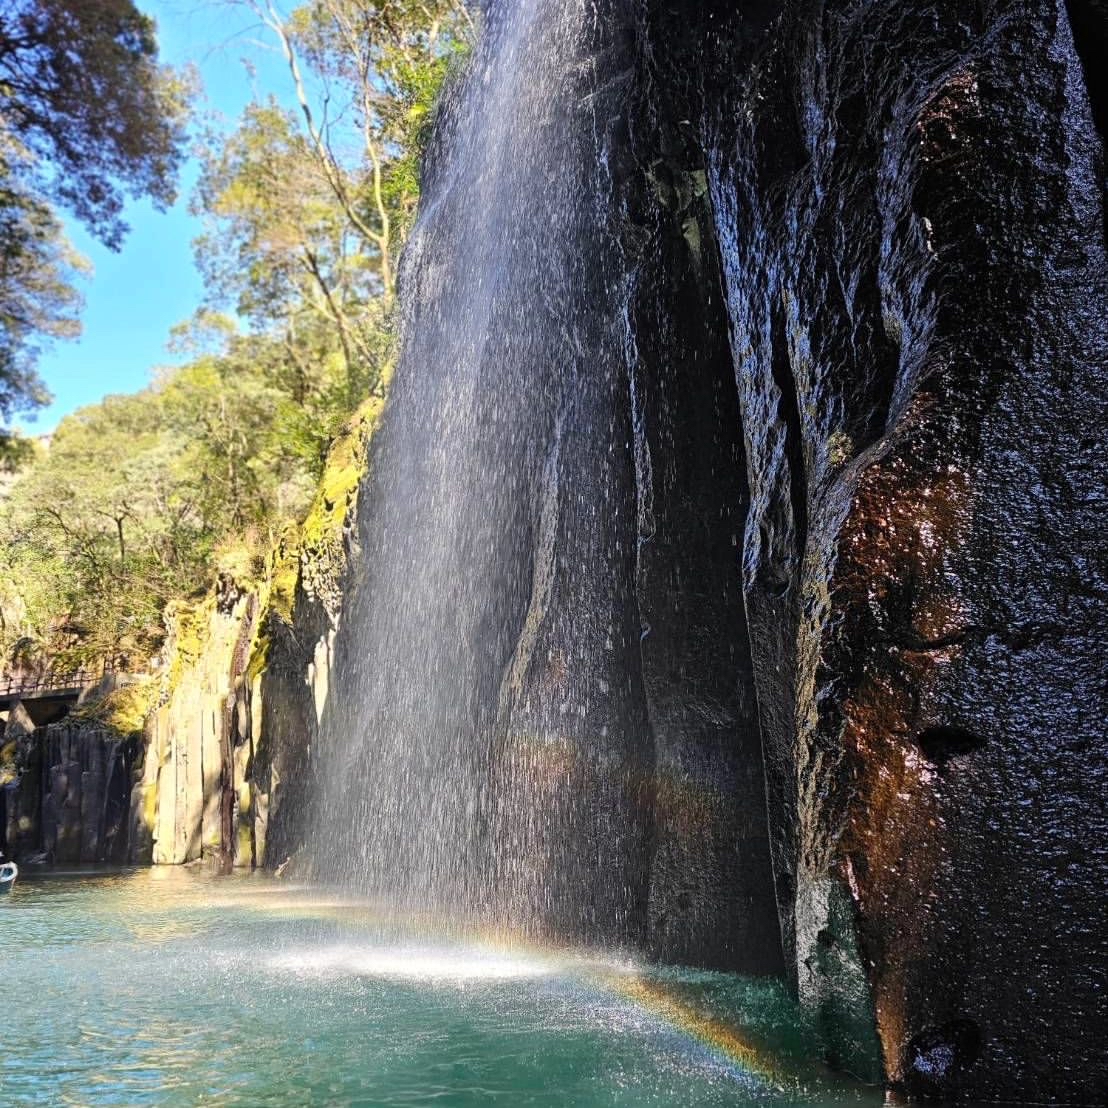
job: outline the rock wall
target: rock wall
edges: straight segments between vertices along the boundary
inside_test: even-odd
[[[684,124],[703,160],[725,290],[749,499],[741,543],[745,611],[767,775],[774,874],[789,975],[823,1024],[829,1058],[923,1095],[1094,1102],[1108,1085],[1104,1051],[1108,962],[1108,832],[1104,811],[1106,541],[1103,527],[1108,310],[1105,240],[1102,49],[1108,24],[1100,3],[923,3],[799,0],[746,5],[643,3],[639,10],[654,112]]]
[[[561,369],[585,358],[546,468],[535,464],[515,540],[531,558],[531,602],[519,624],[506,685],[528,703],[527,736],[553,731],[548,716],[585,705],[588,684],[629,697],[617,716],[652,776],[630,821],[650,827],[650,870],[641,939],[658,956],[786,973],[820,1025],[829,1062],[918,1094],[971,1099],[1096,1101],[1108,1083],[1104,1060],[1108,835],[1104,814],[1105,623],[1104,452],[1108,325],[1103,136],[1108,107],[1101,65],[1108,21],[1100,0],[904,3],[899,0],[768,0],[746,3],[615,0],[597,5],[599,46],[578,72],[600,74],[588,123],[604,182],[585,175],[592,232],[558,318],[625,309],[626,374],[611,341],[594,342],[595,319],[578,327]],[[342,647],[350,704],[336,735],[353,735],[374,665],[357,637]],[[614,611],[619,660],[580,647],[595,613]],[[519,359],[509,321],[490,329],[488,350]],[[597,747],[609,721],[591,715],[571,742]],[[517,315],[559,351],[541,306]],[[560,379],[553,368],[524,393],[546,403]],[[498,302],[507,319],[528,292],[515,287]],[[508,394],[488,424],[515,418]],[[572,860],[572,847],[553,847],[545,856]]]
[[[283,605],[271,599],[264,620],[265,656],[250,689],[252,717],[260,731],[249,779],[259,807],[265,814],[255,835],[254,863],[279,870],[301,851],[311,820],[331,819],[315,811],[317,795],[313,754],[334,679],[336,641],[358,572],[362,569],[358,537],[359,491],[366,470],[369,444],[381,417],[384,403],[379,396],[367,399],[332,449],[316,499],[295,543],[290,599]]]
[[[224,865],[278,868],[299,850],[311,811],[312,779],[311,752],[330,687],[333,642],[341,617],[341,583],[349,563],[350,547],[340,538],[337,547],[329,543],[309,543],[291,553],[295,567],[291,609],[281,610],[268,588],[240,592],[232,586],[210,610],[199,653],[182,666],[170,696],[148,719],[144,761],[132,794],[132,861],[173,865],[208,858]],[[353,517],[356,499],[354,493],[336,508],[339,520]]]
[[[646,945],[661,960],[767,974],[784,972],[765,817],[765,788],[755,682],[739,565],[743,530],[750,504],[741,419],[728,336],[729,326],[703,151],[688,131],[689,99],[678,72],[639,73],[639,98],[631,100],[620,196],[625,257],[633,272],[628,324],[633,353],[627,391],[634,429],[638,540],[633,582],[645,700],[645,738],[654,751],[653,835]]]
[[[131,860],[138,863],[177,864],[208,858],[235,864],[252,864],[255,806],[249,775],[258,732],[252,717],[247,669],[258,624],[260,603],[257,592],[240,590],[231,581],[223,581],[217,594],[197,610],[180,616],[166,651],[172,660],[168,694],[147,719],[143,762],[131,800],[132,837]]]
[[[258,732],[248,780],[258,808],[253,847],[254,864],[276,869],[288,862],[301,848],[312,812],[313,782],[312,750],[318,736],[320,721],[330,692],[334,641],[342,617],[341,592],[334,584],[345,574],[347,558],[316,548],[303,551],[291,619],[286,619],[271,610],[267,613],[265,666],[249,687],[249,707]]]
[[[18,861],[49,860],[59,865],[127,862],[129,855],[129,803],[138,743],[121,737],[105,728],[65,722],[45,728],[21,727],[17,710],[8,721],[2,745],[16,747],[0,788],[0,851]]]
[[[93,863],[175,865],[205,860],[220,867],[278,865],[298,849],[308,808],[310,750],[327,692],[330,668],[329,647],[337,620],[308,588],[299,585],[295,619],[290,623],[263,605],[263,594],[224,583],[222,591],[187,616],[188,649],[170,639],[169,654],[176,659],[161,702],[148,716],[143,734],[125,737],[96,719],[77,716],[41,729],[14,710],[0,744],[0,851],[20,862],[61,865]]]
[[[781,965],[821,1027],[830,1062],[916,1094],[968,1099],[1096,1101],[1106,1086],[1104,993],[1108,971],[1108,833],[1104,813],[1105,626],[1104,449],[1108,331],[1103,149],[1105,6],[1095,2],[903,3],[895,0],[767,0],[743,5],[632,0],[598,4],[598,46],[576,72],[602,75],[589,94],[592,150],[607,177],[581,176],[591,234],[557,317],[587,320],[524,392],[538,403],[571,379],[549,458],[506,502],[526,504],[515,539],[531,560],[531,599],[513,625],[488,617],[516,643],[506,685],[527,708],[525,737],[558,732],[571,748],[602,750],[615,711],[622,757],[632,736],[651,778],[626,827],[650,827],[648,892],[640,938],[659,956],[773,971]],[[508,320],[486,349],[520,360],[513,317],[556,352],[563,337],[515,284],[497,303]],[[342,648],[352,695],[337,736],[353,735],[375,664],[357,637]],[[544,825],[526,830],[544,848],[555,899],[577,862]],[[507,393],[478,432],[524,425]],[[594,651],[598,613],[620,632]],[[575,780],[558,761],[550,775],[564,793]],[[516,203],[520,182],[511,169],[504,202]],[[618,689],[624,705],[582,691]],[[463,576],[482,563],[468,554],[455,568]],[[550,802],[540,781],[532,814]]]
[[[179,864],[205,858],[245,865],[253,862],[254,791],[249,776],[259,734],[251,715],[247,667],[258,620],[259,596],[224,581],[219,591],[197,608],[174,614],[167,656],[172,663],[161,681],[163,692],[140,734],[123,735],[112,727],[104,698],[115,692],[110,687],[90,691],[74,713],[61,722],[37,728],[13,712],[4,732],[15,753],[2,796],[3,848],[19,861],[48,863]],[[236,842],[235,827],[244,829]]]
[[[0,724],[0,849],[17,860],[53,863],[178,864],[206,861],[220,867],[279,866],[299,849],[310,810],[312,745],[329,692],[333,645],[353,557],[358,481],[364,469],[366,445],[381,410],[380,398],[370,398],[336,442],[316,500],[302,529],[288,538],[272,556],[264,581],[240,583],[225,575],[208,597],[168,613],[163,670],[151,680],[160,691],[138,734],[122,735],[107,722],[118,717],[109,703],[118,681],[84,693],[77,712],[62,723],[38,728],[18,704]]]

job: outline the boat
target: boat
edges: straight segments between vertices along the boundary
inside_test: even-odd
[[[18,874],[18,868],[15,863],[7,862],[9,863],[0,863],[0,895],[8,893],[14,884]]]

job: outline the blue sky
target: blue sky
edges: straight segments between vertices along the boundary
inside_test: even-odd
[[[33,420],[25,417],[17,422],[30,435],[50,432],[62,416],[107,394],[136,391],[149,384],[152,369],[177,361],[166,349],[171,326],[192,316],[204,293],[192,260],[191,241],[200,231],[200,223],[187,213],[189,196],[196,179],[196,166],[190,162],[184,169],[177,203],[168,213],[157,213],[148,202],[130,202],[125,217],[132,228],[120,253],[111,253],[61,213],[74,246],[93,262],[94,274],[84,282],[83,336],[75,342],[55,343],[40,359],[39,373],[56,399]],[[259,85],[266,91],[284,92],[284,67],[278,54],[261,46],[262,34],[250,13],[218,0],[138,0],[137,6],[157,19],[162,59],[176,66],[192,63],[199,68],[205,91],[205,106],[234,121]],[[256,75],[249,75],[243,59],[250,58]]]

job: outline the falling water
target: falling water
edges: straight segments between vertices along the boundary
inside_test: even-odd
[[[363,572],[348,617],[322,753],[320,804],[332,814],[314,848],[322,872],[379,898],[404,916],[434,914],[601,939],[626,938],[640,926],[647,877],[650,746],[638,673],[639,626],[630,584],[636,549],[636,500],[627,394],[626,279],[610,222],[609,135],[621,125],[620,44],[589,0],[522,0],[493,9],[467,79],[445,107],[419,222],[407,252],[403,284],[402,356],[362,503]]]
[[[660,125],[635,5],[613,0],[519,0],[492,5],[476,58],[442,110],[428,169],[420,218],[404,259],[401,358],[360,499],[360,575],[347,604],[318,751],[315,866],[322,875],[374,898],[392,914],[579,941],[643,947],[656,956],[767,973],[781,966],[766,829],[764,779],[735,543],[745,509],[740,426],[718,269],[700,245],[697,173],[680,162],[682,115]]]

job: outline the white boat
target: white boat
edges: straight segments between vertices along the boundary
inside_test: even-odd
[[[8,893],[14,884],[18,874],[18,868],[15,863],[0,863],[0,895]]]

